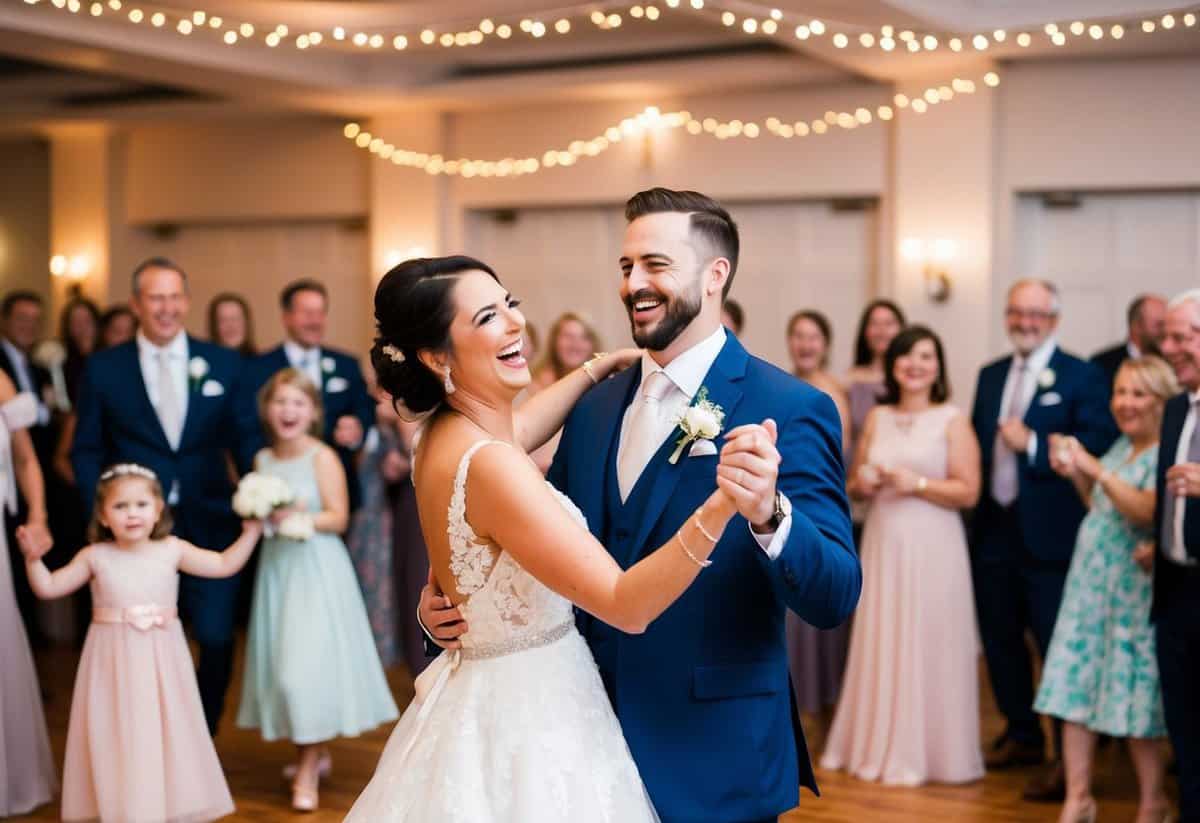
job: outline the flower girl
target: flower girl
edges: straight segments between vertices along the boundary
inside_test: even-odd
[[[339,736],[355,736],[399,716],[378,657],[362,596],[346,547],[340,537],[348,522],[348,492],[343,468],[336,453],[313,435],[322,431],[320,393],[302,373],[289,367],[273,375],[259,394],[259,411],[271,445],[257,454],[255,472],[285,479],[296,502],[271,514],[276,533],[264,541],[252,602],[242,695],[237,723],[242,728],[259,728],[265,740],[289,739],[298,746],[298,763],[285,772],[294,776],[292,802],[295,809],[305,811],[317,808],[319,776],[332,768],[329,757],[319,744]]]
[[[223,552],[207,551],[170,535],[171,517],[164,504],[161,486],[153,471],[136,464],[117,464],[100,475],[94,511],[88,535],[92,543],[63,568],[51,574],[41,559],[49,544],[24,526],[17,532],[32,590],[44,600],[70,594],[91,580],[93,618],[79,663],[71,709],[64,768],[62,820],[207,822],[233,812],[235,808],[205,722],[191,657],[176,612],[179,571],[202,577],[229,577],[242,568],[262,534],[262,523],[246,521],[240,538]]]

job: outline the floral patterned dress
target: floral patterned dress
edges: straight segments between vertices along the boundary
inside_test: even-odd
[[[1149,621],[1153,579],[1132,560],[1137,542],[1152,538],[1152,529],[1135,526],[1117,510],[1097,483],[1092,492],[1090,512],[1082,522],[1035,705],[1036,711],[1082,725],[1098,733],[1119,737],[1156,738],[1166,734],[1153,629]],[[1154,487],[1158,453],[1156,445],[1131,460],[1133,445],[1123,436],[1100,461],[1105,469],[1143,491]]]

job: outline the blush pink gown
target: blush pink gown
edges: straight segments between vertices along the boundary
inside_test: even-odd
[[[864,528],[860,552],[863,569],[863,588],[852,631],[845,681],[820,766],[830,770],[844,769],[864,780],[911,786],[927,782],[962,783],[984,776],[980,742],[977,665],[978,647],[971,575],[964,527],[959,512],[915,498],[884,493],[872,503]],[[906,467],[933,480],[947,477],[948,424],[960,411],[942,404],[914,415],[898,413],[894,407],[881,407],[868,459],[875,466]]]
[[[122,622],[92,622],[78,667],[71,709],[63,778],[62,819],[68,821],[199,823],[233,813],[234,805],[206,725],[191,657],[179,621],[173,615],[177,600],[180,545],[173,537],[128,551],[104,544],[90,547],[94,612]]]

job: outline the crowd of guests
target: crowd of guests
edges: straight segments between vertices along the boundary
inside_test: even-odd
[[[842,416],[844,459],[864,577],[862,599],[852,625],[820,631],[789,615],[788,638],[796,708],[803,716],[822,715],[829,728],[822,765],[888,784],[963,783],[994,769],[1045,765],[1025,791],[1026,799],[1061,802],[1061,823],[1095,820],[1091,762],[1099,737],[1126,738],[1138,779],[1140,823],[1167,819],[1168,736],[1178,772],[1183,820],[1200,820],[1200,566],[1200,517],[1188,499],[1200,496],[1200,291],[1172,300],[1144,294],[1128,310],[1129,339],[1086,362],[1061,348],[1056,334],[1063,308],[1053,283],[1022,279],[1009,290],[1002,314],[1012,352],[981,369],[970,410],[953,404],[944,346],[934,330],[909,323],[898,304],[875,299],[860,314],[850,371],[839,377],[829,366],[834,327],[819,310],[798,310],[784,328],[792,373],[830,395]],[[84,530],[108,465],[126,461],[151,468],[179,538],[210,548],[235,545],[242,527],[228,506],[238,476],[256,466],[297,458],[275,447],[292,420],[284,413],[269,426],[259,392],[282,374],[294,374],[317,414],[304,420],[345,478],[345,517],[333,532],[344,535],[379,662],[420,672],[428,662],[414,610],[429,571],[410,478],[416,429],[377,394],[354,357],[325,345],[329,296],[320,281],[296,280],[279,297],[285,340],[267,352],[257,349],[250,306],[237,294],[221,294],[208,304],[206,342],[183,332],[189,309],[186,274],[170,260],[151,259],[133,273],[130,303],[103,311],[84,298],[72,299],[60,314],[57,348],[41,342],[44,307],[37,294],[14,291],[0,305],[0,440],[19,494],[12,493],[7,532],[16,596],[31,636],[40,634],[15,527],[49,523],[55,549],[45,558],[48,569],[68,567],[89,540]],[[178,602],[200,651],[197,679],[206,727],[215,733],[231,677],[237,592],[241,575],[182,575]],[[552,322],[542,345],[530,325],[524,355],[536,365],[530,395],[586,362],[602,348],[599,336],[583,315],[568,312]],[[290,729],[271,729],[270,674],[256,651],[258,691],[242,692],[246,723],[300,743],[297,786],[310,787],[330,767],[320,734],[299,740]],[[981,647],[1005,729],[997,739],[981,742],[976,661]],[[46,801],[53,779],[25,793],[0,785],[0,816]],[[737,335],[747,318],[729,299],[724,322]],[[1,662],[19,655],[12,637],[0,637]],[[554,441],[532,456],[545,472],[554,454]],[[274,566],[258,587],[281,587]],[[389,713],[376,694],[375,723]],[[92,604],[78,603],[84,623],[92,618]],[[8,411],[20,392],[29,408]],[[28,466],[39,464],[44,494]],[[12,599],[0,584],[0,609]]]

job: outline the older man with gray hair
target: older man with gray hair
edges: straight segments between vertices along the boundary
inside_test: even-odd
[[[1164,411],[1158,461],[1154,598],[1151,615],[1156,624],[1157,652],[1168,732],[1177,758],[1182,821],[1200,822],[1200,504],[1192,501],[1200,496],[1200,289],[1192,289],[1176,297],[1168,306],[1165,335],[1160,349],[1186,391],[1169,402]]]
[[[1051,434],[1073,435],[1092,454],[1104,454],[1118,435],[1108,409],[1108,392],[1100,369],[1059,349],[1055,337],[1061,309],[1057,287],[1043,280],[1023,279],[1012,285],[1003,317],[1014,352],[984,367],[979,376],[972,419],[981,449],[985,487],[973,523],[972,562],[977,611],[992,687],[1008,726],[984,755],[988,766],[996,769],[1044,762],[1044,734],[1034,709],[1033,662],[1024,638],[1031,631],[1043,659],[1053,630],[1078,528],[1085,511],[1071,483],[1050,468],[1049,442]],[[1025,798],[1044,801],[1061,801],[1066,789],[1062,768],[1056,761],[1054,768],[1031,783]]]

